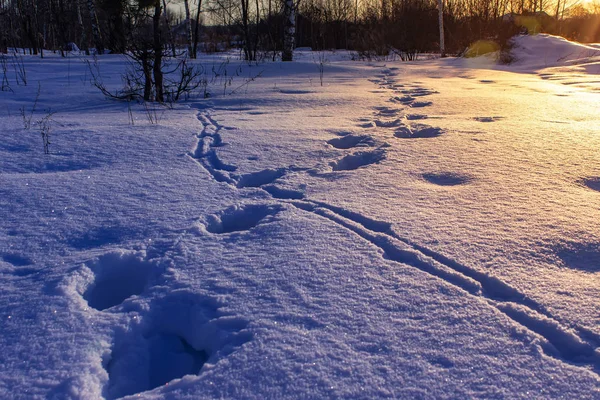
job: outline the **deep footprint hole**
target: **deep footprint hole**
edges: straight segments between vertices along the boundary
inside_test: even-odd
[[[411,127],[403,126],[396,129],[394,136],[400,138],[413,139],[417,139],[432,138],[440,136],[446,132],[441,128],[422,125],[414,125]]]
[[[83,298],[87,301],[89,306],[100,311],[116,306],[132,296],[141,294],[147,286],[150,277],[156,264],[144,260],[138,254],[116,253],[111,253],[102,256],[94,263],[88,266],[93,272],[95,277],[94,281],[83,294]]]
[[[32,261],[28,258],[24,256],[18,254],[12,253],[6,253],[1,255],[0,254],[0,258],[4,261],[14,266],[19,267],[30,265],[32,264]]]
[[[222,234],[249,230],[263,222],[267,222],[282,210],[282,207],[277,205],[246,205],[244,206],[234,206],[227,209],[218,214],[208,217],[206,225],[206,230],[211,233]]]
[[[343,137],[331,139],[327,143],[335,148],[340,149],[348,149],[359,146],[365,146],[369,147],[374,145],[374,141],[371,137],[363,135],[348,135]]]
[[[583,185],[587,186],[588,188],[596,191],[600,191],[600,177],[590,177],[582,180]]]
[[[365,166],[380,162],[385,158],[385,152],[382,150],[377,150],[373,151],[365,151],[359,152],[352,154],[346,156],[337,162],[331,164],[333,171],[341,171],[354,170],[359,168]]]
[[[171,334],[157,334],[149,339],[149,380],[148,391],[163,385],[173,380],[180,378],[186,375],[197,375],[208,358],[208,354],[204,351],[195,349],[183,338],[177,335]]]
[[[561,247],[557,252],[558,257],[563,261],[565,265],[569,268],[591,273],[595,273],[600,272],[600,243],[578,243],[574,244],[569,244]]]
[[[241,175],[239,178],[237,186],[238,188],[253,187],[259,187],[264,185],[269,184],[280,178],[284,176],[286,172],[285,168],[281,168],[277,169],[267,169],[260,171],[252,173]]]
[[[465,175],[454,173],[426,173],[421,175],[424,179],[430,183],[441,186],[455,186],[467,183],[473,178]]]
[[[178,379],[187,378],[180,388],[185,388],[193,377],[200,375],[207,362],[215,362],[229,355],[252,338],[251,332],[246,331],[248,320],[228,314],[224,315],[217,310],[223,304],[213,298],[206,297],[185,289],[171,290],[166,296],[152,298],[139,323],[117,329],[115,333],[114,342],[110,355],[106,355],[104,366],[109,378],[103,394],[108,400],[130,395],[144,397],[141,393],[177,384]],[[156,398],[166,395],[157,392]]]

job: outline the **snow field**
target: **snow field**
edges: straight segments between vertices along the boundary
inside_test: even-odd
[[[598,398],[599,340],[597,306],[598,216],[597,99],[592,76],[579,76],[575,86],[558,79],[471,67],[453,59],[415,63],[350,63],[341,59],[325,66],[324,88],[317,84],[317,67],[309,61],[248,67],[265,71],[246,91],[181,105],[160,114],[159,124],[150,124],[141,105],[132,105],[133,126],[127,104],[107,102],[84,82],[85,68],[73,66],[66,80],[61,62],[31,60],[31,75],[43,78],[40,111],[52,105],[57,111],[52,155],[43,156],[34,131],[23,130],[19,107],[30,104],[37,88],[29,86],[13,95],[1,94],[8,112],[0,117],[8,133],[0,145],[0,204],[3,216],[0,237],[0,275],[3,281],[2,304],[0,398],[327,398]],[[116,85],[121,61],[108,57],[105,68],[108,82]],[[559,78],[572,72],[551,72]]]

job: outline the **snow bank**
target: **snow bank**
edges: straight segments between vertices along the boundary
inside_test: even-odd
[[[514,65],[520,68],[536,69],[550,67],[565,65],[572,65],[587,64],[591,62],[596,63],[600,61],[600,49],[595,45],[586,45],[570,41],[561,37],[545,34],[531,36],[527,35],[521,36],[517,36],[513,39],[515,46],[512,53],[516,61]],[[598,73],[597,64],[594,70],[597,72],[589,71],[587,73]]]

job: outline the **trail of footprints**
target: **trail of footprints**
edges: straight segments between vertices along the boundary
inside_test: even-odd
[[[376,107],[375,118],[372,122],[367,119],[361,120],[360,127],[371,127],[388,128],[393,129],[394,136],[398,138],[409,139],[416,139],[433,138],[441,135],[445,133],[444,129],[417,122],[429,119],[426,114],[419,113],[416,111],[433,105],[432,101],[423,100],[425,97],[433,95],[439,92],[424,87],[418,82],[411,84],[398,84],[395,79],[395,73],[390,69],[385,69],[379,77],[380,78],[372,81],[379,85],[381,89],[392,92],[392,96],[389,101],[396,106],[390,107]]]
[[[516,324],[525,328],[536,335],[542,350],[548,355],[564,362],[586,368],[597,374],[600,370],[600,335],[581,327],[569,327],[564,325],[540,304],[496,277],[459,263],[395,233],[390,223],[374,220],[361,214],[325,203],[306,199],[301,191],[286,189],[279,184],[289,169],[264,170],[253,174],[237,176],[226,171],[226,179],[221,178],[222,171],[212,161],[196,151],[197,159],[216,180],[227,183],[236,188],[252,187],[264,190],[280,202],[275,204],[263,204],[232,207],[205,219],[204,224],[206,231],[212,234],[229,234],[252,229],[256,226],[274,221],[279,212],[291,207],[322,217],[353,233],[379,248],[386,259],[416,268],[485,301]],[[385,146],[376,147],[376,140],[368,135],[341,133],[339,138],[329,139],[328,144],[338,149],[355,151],[330,164],[333,171],[348,171],[382,161],[385,157]],[[361,128],[377,127],[395,130],[394,136],[404,138],[431,138],[444,134],[443,129],[409,122],[427,119],[419,114],[407,114],[403,120],[397,117],[401,111],[391,107],[380,107],[375,110],[377,120],[361,119]],[[420,87],[408,88],[393,81],[391,70],[386,70],[375,83],[389,89],[400,91],[401,96],[394,96],[390,101],[414,108],[426,107],[431,103],[415,100],[436,92]],[[446,173],[423,174],[424,180],[439,186],[453,186],[467,183],[471,178],[462,174]],[[219,125],[205,113],[199,116],[204,126],[200,139],[218,133]],[[582,183],[590,188],[598,191],[598,182],[594,177]],[[216,133],[207,133],[207,126],[215,126],[209,130]],[[199,147],[207,148],[201,139]],[[213,150],[209,142],[208,151]]]
[[[215,355],[223,356],[250,340],[251,336],[244,330],[247,324],[245,319],[220,315],[217,301],[185,289],[154,296],[143,312],[132,305],[152,292],[154,287],[170,277],[166,271],[172,260],[158,254],[118,251],[107,253],[84,265],[77,286],[82,288],[81,295],[89,307],[97,311],[127,318],[130,326],[126,331],[115,332],[111,353],[102,364],[110,377],[102,395],[109,400],[143,393],[188,375],[198,375],[204,365]],[[215,181],[225,183],[237,189],[258,188],[280,202],[273,204],[248,204],[231,207],[202,219],[205,232],[211,235],[242,234],[258,226],[276,221],[280,212],[292,207],[326,219],[351,232],[379,248],[386,259],[416,268],[484,300],[516,323],[537,334],[545,353],[562,361],[600,372],[600,335],[585,329],[565,327],[542,306],[497,278],[447,258],[443,255],[403,238],[393,231],[390,223],[377,221],[358,213],[321,202],[305,199],[302,191],[284,187],[282,179],[289,172],[311,172],[310,170],[287,167],[269,169],[247,174],[235,174],[238,167],[222,162],[216,149],[225,146],[220,133],[224,128],[205,112],[199,112],[198,118],[202,125],[197,144],[190,156],[210,174]],[[386,90],[394,90],[393,105],[375,108],[375,118],[361,118],[361,127],[391,129],[398,138],[431,138],[444,134],[443,130],[417,122],[427,119],[426,115],[414,113],[401,114],[398,104],[411,109],[427,107],[431,102],[416,100],[437,93],[426,88],[398,84],[393,79],[392,69],[385,71],[376,82]],[[350,153],[329,164],[332,171],[350,171],[385,160],[385,147],[368,134],[338,133],[339,137],[329,140],[328,145]],[[423,180],[439,186],[453,186],[467,183],[471,177],[452,173],[423,174]],[[14,254],[2,254],[1,260],[17,268],[29,265],[31,261]],[[592,191],[600,191],[600,177],[590,177],[581,181],[581,185]],[[480,122],[492,122],[500,117],[481,118]]]

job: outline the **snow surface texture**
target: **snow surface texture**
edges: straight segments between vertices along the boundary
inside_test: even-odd
[[[211,100],[178,105],[172,110],[106,101],[85,79],[89,75],[79,59],[71,60],[65,77],[65,59],[25,59],[30,83],[1,93],[3,138],[0,145],[0,275],[3,285],[0,305],[0,398],[113,399],[128,396],[147,398],[600,398],[600,315],[598,310],[600,257],[599,87],[593,69],[594,57],[539,65],[534,49],[577,50],[577,45],[542,35],[519,39],[523,60],[512,68],[487,65],[487,59],[365,64],[347,61],[344,53],[329,54],[322,87],[312,53],[298,52],[299,61],[289,64],[229,65],[250,77],[262,71],[261,78],[226,96],[216,82]],[[50,106],[53,111],[51,154],[44,157],[36,123]],[[99,60],[105,81],[117,87],[123,60],[110,55]],[[28,131],[19,109],[31,110],[40,80],[40,96]],[[218,66],[221,58],[200,60]],[[148,111],[159,119],[150,124]]]

